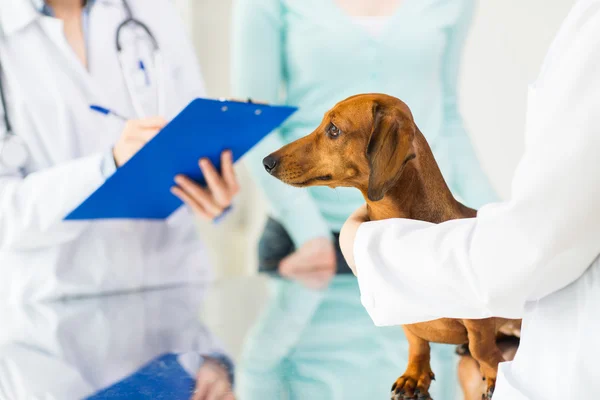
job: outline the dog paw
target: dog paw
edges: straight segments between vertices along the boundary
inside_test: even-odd
[[[406,373],[395,381],[392,387],[390,400],[432,400],[432,399],[428,392],[431,381],[435,379],[433,372],[429,371],[424,371],[411,374]]]
[[[487,393],[482,394],[482,400],[492,400],[492,397],[494,392],[495,386],[491,385],[493,386],[488,387],[487,392]]]

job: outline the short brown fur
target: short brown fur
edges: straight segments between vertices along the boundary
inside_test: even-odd
[[[476,211],[455,200],[444,180],[428,144],[416,125],[409,107],[399,99],[381,94],[365,94],[351,97],[339,103],[326,113],[320,126],[311,134],[285,146],[265,159],[269,172],[280,180],[294,186],[303,187],[309,186],[354,187],[361,191],[367,203],[369,217],[372,221],[393,218],[408,218],[435,223],[476,216]],[[495,385],[498,363],[504,360],[495,340],[499,331],[509,320],[498,318],[489,318],[481,320],[440,319],[434,321],[403,326],[409,345],[409,360],[406,372],[393,384],[392,399],[419,397],[425,399],[429,398],[428,390],[434,375],[431,370],[429,342],[453,344],[468,344],[471,355],[476,359],[486,380],[487,391],[483,396],[490,398]]]

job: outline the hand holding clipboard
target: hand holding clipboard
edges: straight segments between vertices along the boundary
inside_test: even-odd
[[[225,150],[231,150],[235,162],[264,137],[284,122],[297,109],[292,107],[203,99],[195,99],[144,147],[78,207],[64,219],[69,220],[110,219],[165,219],[182,205],[182,201],[170,193],[175,175],[184,175],[201,184],[205,184],[205,180],[198,166],[198,159],[208,158],[217,169],[221,168],[220,154]]]

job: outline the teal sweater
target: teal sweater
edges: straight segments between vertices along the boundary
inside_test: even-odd
[[[496,199],[496,194],[482,170],[462,121],[457,104],[457,81],[463,46],[473,14],[475,0],[403,0],[380,36],[374,37],[353,22],[334,0],[237,0],[234,11],[233,56],[232,84],[235,96],[301,107],[299,111],[278,130],[261,142],[247,157],[247,164],[271,203],[274,216],[282,222],[298,247],[308,240],[338,231],[350,213],[365,202],[358,190],[347,188],[330,189],[325,187],[299,189],[286,186],[263,171],[262,158],[283,145],[306,135],[319,125],[324,113],[338,101],[356,93],[381,92],[401,98],[410,106],[417,123],[429,142],[442,171],[453,193],[470,206],[477,207]]]

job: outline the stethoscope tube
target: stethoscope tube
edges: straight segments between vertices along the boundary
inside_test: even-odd
[[[121,41],[121,34],[124,28],[129,26],[142,29],[151,42],[153,55],[153,60],[155,71],[155,77],[157,84],[157,109],[158,115],[165,116],[166,106],[166,91],[164,79],[164,62],[157,40],[147,25],[140,21],[134,18],[131,8],[126,0],[122,0],[126,15],[126,19],[118,27],[115,36],[115,46],[117,50],[118,59],[125,83],[135,112],[138,117],[142,117],[146,116],[141,103],[135,93],[135,89],[130,77],[126,73],[123,52],[123,47]]]
[[[5,131],[4,136],[0,138],[0,164],[10,168],[20,168],[27,162],[28,156],[27,148],[23,140],[14,134],[9,116],[6,97],[6,93],[2,77],[3,71],[1,62],[0,64],[0,102],[2,106]]]
[[[12,135],[12,128],[8,114],[7,103],[2,78],[3,70],[2,65],[0,60],[0,102],[2,106],[4,123],[7,135]]]

